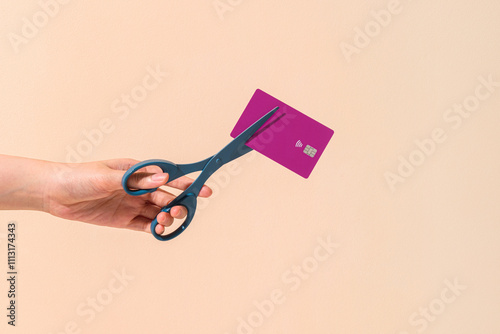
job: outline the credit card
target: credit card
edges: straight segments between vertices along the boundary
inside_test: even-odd
[[[275,107],[280,107],[271,118],[247,141],[246,145],[254,149],[262,154],[303,177],[308,178],[321,156],[332,136],[334,131],[322,124],[257,88],[230,135],[234,138]]]

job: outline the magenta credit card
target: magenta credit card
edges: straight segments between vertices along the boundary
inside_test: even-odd
[[[280,107],[275,113],[256,133],[246,144],[250,147],[305,178],[308,178],[323,152],[332,136],[334,131],[261,90],[257,89],[231,133],[232,138],[237,137],[243,131],[275,107]]]

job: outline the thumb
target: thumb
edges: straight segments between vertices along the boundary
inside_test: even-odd
[[[169,176],[167,173],[148,173],[138,172],[131,175],[128,179],[127,186],[131,189],[146,189],[157,188],[167,183]],[[120,177],[120,187],[122,181]],[[123,178],[123,173],[121,173]]]

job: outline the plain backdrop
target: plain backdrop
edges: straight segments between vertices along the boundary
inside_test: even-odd
[[[0,279],[1,333],[347,333],[497,333],[500,329],[500,254],[500,159],[499,155],[500,87],[496,84],[479,88],[482,99],[474,97],[482,79],[500,82],[500,3],[493,1],[392,1],[324,1],[202,0],[194,1],[68,1],[32,0],[0,3],[0,153],[64,162],[75,158],[67,153],[79,149],[82,162],[125,157],[140,159],[162,158],[183,164],[204,159],[231,141],[230,132],[256,88],[260,88],[336,131],[309,180],[297,175],[259,154],[241,159],[232,171],[224,168],[209,181],[216,191],[213,198],[203,203],[189,229],[171,242],[157,242],[151,235],[63,220],[40,212],[0,211],[0,277],[5,277],[7,222],[17,221],[18,309],[17,327],[7,326],[7,280]],[[165,73],[157,86],[126,110],[121,94],[140,94],[145,75],[156,68]],[[89,146],[85,135],[97,130],[104,121],[110,129]],[[329,238],[336,246],[332,254],[317,249]],[[452,108],[465,104],[473,111],[460,114]],[[431,140],[435,131],[441,134],[439,143]],[[121,284],[113,277],[126,273]]]

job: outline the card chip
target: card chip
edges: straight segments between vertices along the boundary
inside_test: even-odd
[[[304,150],[303,152],[307,155],[311,157],[314,157],[317,152],[317,149],[314,148],[309,145],[307,145]]]

